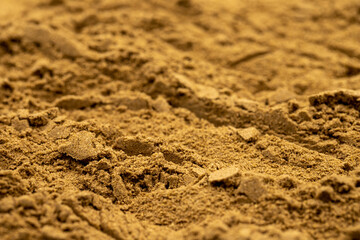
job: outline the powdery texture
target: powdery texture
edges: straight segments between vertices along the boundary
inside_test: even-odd
[[[222,240],[245,239],[359,239],[360,233],[360,93],[359,0],[317,1],[261,0],[257,1],[179,0],[83,0],[79,1],[65,0],[0,0],[0,239],[153,239]]]

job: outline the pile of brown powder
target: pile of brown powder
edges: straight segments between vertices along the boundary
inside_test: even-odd
[[[50,240],[85,239],[186,239],[194,240],[271,239],[297,240],[310,239],[360,239],[360,20],[358,0],[319,1],[275,0],[271,1],[203,0],[102,0],[43,0],[19,1],[1,0],[0,8],[0,239],[46,239]]]

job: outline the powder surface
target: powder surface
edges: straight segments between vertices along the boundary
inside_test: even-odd
[[[284,239],[291,240],[314,239],[359,239],[360,223],[360,0],[317,1],[273,0],[242,1],[194,0],[0,0],[0,239],[46,239],[59,240],[76,239],[183,240]]]

